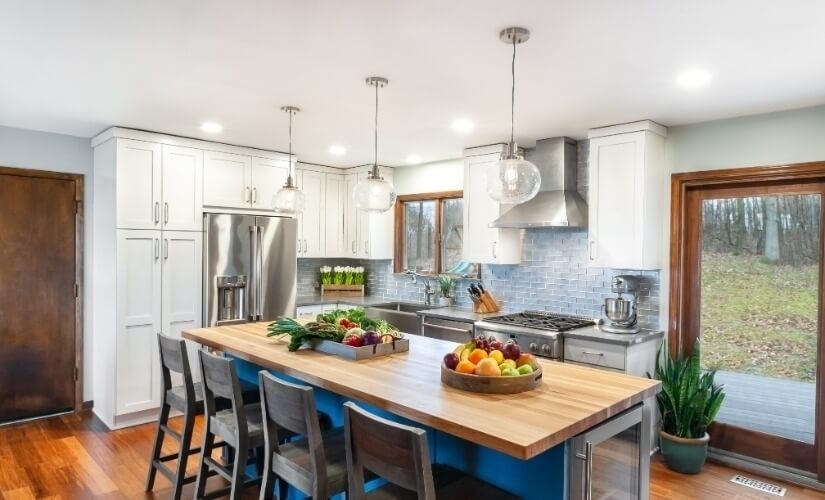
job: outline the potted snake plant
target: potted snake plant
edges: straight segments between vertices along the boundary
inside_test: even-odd
[[[715,370],[702,371],[700,367],[701,350],[698,338],[690,355],[672,358],[660,347],[655,369],[655,377],[661,381],[663,390],[656,396],[660,421],[660,449],[667,466],[675,471],[688,474],[700,473],[706,459],[709,439],[707,429],[718,414],[725,396],[723,385],[719,385],[714,382]]]
[[[453,305],[453,289],[454,281],[452,277],[448,276],[439,276],[438,280],[440,289],[441,295],[438,300],[440,306],[449,306]]]

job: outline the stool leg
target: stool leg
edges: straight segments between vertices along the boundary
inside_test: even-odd
[[[261,453],[264,453],[263,468],[261,472],[262,478],[260,500],[271,500],[273,497],[274,484],[276,480],[277,476],[273,473],[271,461],[272,455],[271,451],[265,447]]]
[[[214,445],[215,438],[208,426],[208,422],[204,431],[204,439],[201,451],[201,455],[199,468],[196,482],[195,499],[204,498],[206,483],[209,472],[209,468],[205,461],[206,458],[211,456]]]
[[[189,409],[184,415],[184,422],[181,434],[181,441],[178,456],[178,462],[176,471],[173,491],[172,496],[173,500],[180,500],[182,491],[184,478],[186,477],[186,468],[188,460],[194,426],[195,417],[193,409]]]
[[[233,465],[232,482],[230,495],[229,496],[230,500],[240,500],[243,492],[245,479],[246,476],[245,471],[248,461],[249,452],[247,443],[245,439],[239,439],[238,447],[235,451],[235,459]]]
[[[164,401],[161,407],[161,411],[158,420],[157,430],[150,460],[149,469],[145,487],[145,491],[151,491],[153,488],[157,470],[155,464],[161,455],[163,442],[165,434],[160,425],[167,425],[169,416],[170,408]]]
[[[282,478],[278,476],[279,491],[278,500],[286,500],[288,496],[289,488],[289,484]]]

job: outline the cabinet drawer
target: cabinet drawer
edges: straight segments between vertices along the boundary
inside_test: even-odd
[[[608,368],[625,371],[625,357],[626,350],[624,346],[580,339],[564,339],[564,362],[568,361],[592,366]]]

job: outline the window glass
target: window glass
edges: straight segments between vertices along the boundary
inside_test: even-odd
[[[441,260],[441,272],[447,272],[457,265],[461,260],[462,256],[463,238],[463,198],[443,199],[442,211]]]
[[[436,222],[435,216],[436,202],[430,201],[404,202],[404,269],[415,269],[421,271],[438,272],[435,266],[435,252]]]

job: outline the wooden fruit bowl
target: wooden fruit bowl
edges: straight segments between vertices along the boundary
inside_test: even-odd
[[[542,382],[542,369],[540,364],[534,372],[526,375],[512,376],[483,376],[460,373],[450,369],[442,361],[441,368],[441,382],[457,389],[473,392],[491,394],[512,394],[524,392],[537,388]]]

